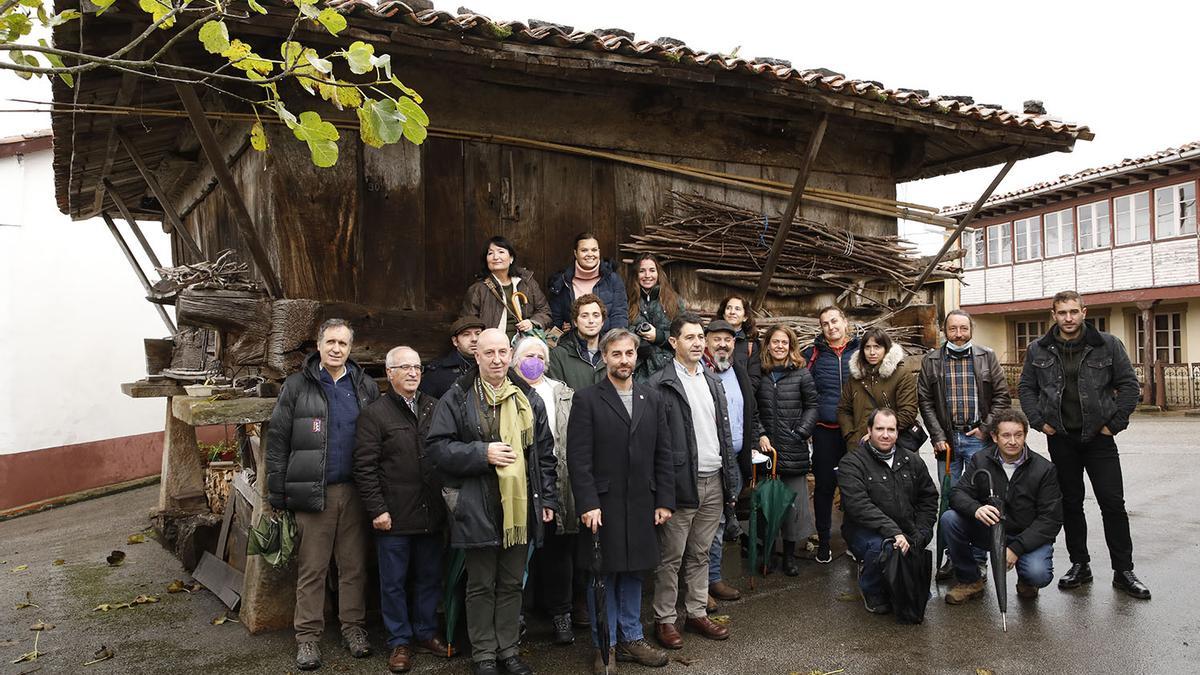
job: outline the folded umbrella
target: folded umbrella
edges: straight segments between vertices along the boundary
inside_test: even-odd
[[[991,527],[991,543],[989,549],[989,556],[998,603],[1002,619],[1003,631],[1007,631],[1006,619],[1007,607],[1007,544],[1004,507],[1002,500],[996,494],[993,487],[991,474],[983,469],[979,469],[972,475],[972,484],[981,475],[987,478],[989,496],[987,502],[999,511],[1000,517],[997,523]]]
[[[296,546],[297,530],[293,514],[285,510],[268,515],[264,513],[254,527],[249,530],[248,536],[247,555],[261,555],[272,567],[279,568],[286,566],[293,556]]]
[[[445,579],[443,602],[446,623],[447,657],[451,656],[453,652],[453,646],[459,622],[463,614],[463,594],[461,590],[465,582],[465,553],[463,549],[453,548],[448,558]]]
[[[945,466],[941,481],[936,540],[936,568],[941,568],[947,548],[945,537],[941,524],[941,517],[949,507],[949,501],[952,484],[950,469],[953,449],[948,438],[946,456],[944,460]]]
[[[793,505],[796,493],[779,479],[777,473],[777,454],[772,450],[773,459],[769,464],[770,472],[765,480],[757,483],[757,465],[754,465],[751,484],[754,491],[751,500],[749,544],[750,588],[754,588],[754,575],[756,571],[765,576],[767,564],[784,519]],[[762,538],[763,564],[759,566],[759,534],[760,517],[763,524]]]
[[[594,533],[593,538],[593,549],[591,570],[592,576],[592,590],[595,608],[595,628],[602,660],[605,667],[605,673],[609,673],[611,645],[609,631],[607,605],[607,593],[604,581],[602,552],[598,533]]]

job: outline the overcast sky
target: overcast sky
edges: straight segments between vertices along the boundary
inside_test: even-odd
[[[936,94],[973,96],[977,102],[995,103],[1018,112],[1026,99],[1042,100],[1050,114],[1067,122],[1088,124],[1097,136],[1095,141],[1078,143],[1074,152],[1021,161],[999,188],[1003,192],[1068,173],[1200,139],[1200,88],[1197,84],[1195,33],[1200,21],[1200,3],[1184,2],[953,2],[717,2],[646,0],[565,1],[561,0],[463,0],[473,10],[497,20],[545,19],[584,30],[618,27],[650,40],[665,35],[684,40],[691,48],[727,53],[740,46],[740,55],[786,58],[799,68],[825,67],[855,78],[882,81],[886,86],[927,89]],[[939,206],[975,199],[999,169],[995,167],[901,186],[901,199]],[[0,108],[16,107],[6,100],[16,96],[46,100],[50,92],[44,82],[27,85],[8,72],[0,73]],[[0,136],[49,126],[48,116],[0,114]],[[460,5],[438,1],[436,8],[454,13]]]

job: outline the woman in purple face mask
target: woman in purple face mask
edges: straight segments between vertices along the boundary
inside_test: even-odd
[[[582,582],[573,585],[574,562],[579,523],[571,490],[566,458],[568,420],[574,392],[565,383],[544,376],[550,355],[547,344],[538,337],[525,336],[516,343],[511,367],[518,376],[535,390],[544,403],[555,444],[554,453],[557,459],[557,487],[561,508],[555,512],[555,520],[547,529],[543,547],[536,552],[530,574],[540,603],[553,620],[555,644],[565,645],[573,643],[572,612],[575,605],[586,601]],[[585,609],[574,618],[586,620],[588,615]],[[573,586],[580,587],[579,598],[573,591]]]

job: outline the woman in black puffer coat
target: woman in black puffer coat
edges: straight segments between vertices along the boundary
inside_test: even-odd
[[[815,530],[810,510],[807,478],[810,468],[809,440],[816,422],[818,398],[815,384],[801,355],[801,347],[795,332],[787,326],[775,326],[765,332],[761,354],[762,376],[756,390],[759,448],[764,453],[774,450],[778,457],[778,473],[785,484],[796,492],[793,508],[783,524],[783,569],[788,576],[797,576],[799,569],[794,555],[796,542],[806,540]]]

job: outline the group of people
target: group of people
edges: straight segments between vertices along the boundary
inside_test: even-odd
[[[955,310],[945,320],[945,344],[926,355],[917,374],[906,366],[903,349],[876,327],[855,336],[843,310],[833,305],[819,310],[820,334],[807,346],[784,324],[757,331],[747,301],[737,295],[725,299],[707,324],[685,307],[651,254],[637,258],[628,294],[591,235],[579,235],[572,266],[550,279],[548,300],[507,240],[493,237],[482,257],[486,274],[468,290],[463,316],[452,326],[451,353],[421,366],[421,356],[405,345],[387,352],[385,393],[349,358],[354,332],[344,320],[326,320],[317,334],[317,352],[285,382],[266,433],[268,486],[272,508],[293,510],[300,534],[295,620],[298,669],[318,668],[327,579],[335,562],[338,612],[344,644],[355,658],[371,653],[364,625],[367,539],[373,531],[391,671],[408,671],[416,654],[453,655],[437,621],[447,546],[461,553],[466,576],[465,613],[474,673],[532,673],[518,652],[528,597],[551,617],[555,644],[572,644],[576,628],[590,627],[596,673],[618,661],[663,667],[669,650],[684,648],[682,630],[710,640],[727,640],[730,629],[708,618],[717,601],[737,600],[741,593],[721,577],[725,532],[761,454],[796,495],[782,528],[782,554],[774,566],[795,577],[802,556],[829,564],[835,490],[840,489],[844,539],[859,568],[859,583],[867,609],[880,614],[891,608],[876,559],[886,545],[906,554],[930,545],[938,512],[938,490],[918,450],[927,432],[940,464],[957,481],[941,521],[951,562],[939,574],[956,578],[946,598],[953,605],[981,595],[985,531],[1003,514],[1008,534],[1008,565],[1017,569],[1019,595],[1030,598],[1051,582],[1052,543],[1065,522],[1072,567],[1058,585],[1068,589],[1090,582],[1081,476],[1087,470],[1101,506],[1117,587],[1138,598],[1150,593],[1135,575],[1114,435],[1126,427],[1139,389],[1121,343],[1086,324],[1082,297],[1067,291],[1054,298],[1055,328],[1030,347],[1019,390],[1024,414],[1013,409],[1003,373],[992,350],[971,343],[971,316]],[[653,646],[641,626],[642,588],[652,578]],[[1030,426],[1048,435],[1052,462],[1030,451],[1024,442]],[[592,581],[604,581],[606,617],[598,622]],[[553,328],[564,332],[552,348],[543,337]]]

